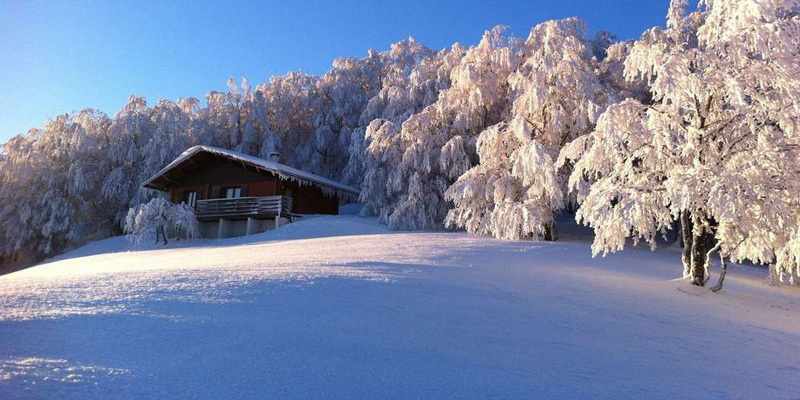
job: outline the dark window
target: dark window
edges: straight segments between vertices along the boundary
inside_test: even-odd
[[[191,207],[195,207],[197,198],[197,192],[195,191],[188,191],[184,192],[184,202]]]
[[[239,198],[241,197],[242,191],[241,187],[228,187],[230,188],[225,188],[224,193],[224,198],[228,199]]]

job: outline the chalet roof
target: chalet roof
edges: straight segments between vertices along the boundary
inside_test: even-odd
[[[170,175],[187,163],[194,163],[199,156],[206,155],[218,156],[241,163],[261,171],[276,174],[282,179],[294,180],[303,185],[316,185],[326,194],[331,195],[335,194],[340,198],[356,202],[360,193],[357,189],[342,184],[329,179],[276,162],[267,160],[226,149],[209,146],[199,145],[190,148],[161,170],[155,175],[143,183],[143,187],[159,190],[166,190],[172,180]]]

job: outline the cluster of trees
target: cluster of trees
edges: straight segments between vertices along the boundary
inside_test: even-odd
[[[159,193],[140,188],[142,183],[191,146],[201,144],[233,149],[252,155],[265,157],[274,152],[280,152],[284,163],[328,177],[358,185],[362,171],[350,166],[351,138],[363,133],[360,118],[369,101],[381,91],[385,77],[404,73],[436,53],[411,39],[395,44],[387,53],[370,52],[367,58],[336,60],[331,70],[320,77],[298,72],[272,78],[269,83],[251,87],[246,80],[228,82],[229,91],[207,93],[205,107],[196,99],[162,100],[151,106],[140,96],[131,96],[127,104],[113,117],[92,109],[59,116],[47,122],[44,126],[15,137],[3,145],[0,162],[0,258],[35,260],[95,239],[122,234],[129,209],[149,201]]]
[[[506,238],[557,239],[554,218],[565,209],[577,212],[577,219],[595,229],[594,254],[621,250],[628,239],[651,243],[672,228],[680,230],[684,241],[683,272],[696,284],[705,285],[712,257],[772,264],[776,279],[793,282],[800,278],[800,117],[800,0],[703,0],[691,11],[687,0],[672,0],[665,28],[651,28],[635,41],[617,42],[606,31],[589,38],[584,22],[576,18],[545,22],[533,28],[526,39],[512,37],[501,26],[485,33],[478,44],[468,48],[458,45],[436,52],[409,38],[381,53],[370,51],[365,59],[339,59],[322,77],[294,72],[253,88],[230,80],[228,93],[209,92],[205,108],[195,99],[160,102],[151,107],[135,95],[113,119],[93,110],[63,116],[6,143],[0,163],[0,253],[48,254],[92,237],[119,233],[127,210],[154,197],[138,185],[192,144],[210,144],[260,156],[279,151],[283,162],[361,188],[364,215],[377,217],[393,229],[463,228],[473,233]]]

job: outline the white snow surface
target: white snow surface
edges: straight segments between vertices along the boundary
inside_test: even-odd
[[[800,398],[800,294],[793,288],[767,286],[763,269],[733,265],[724,290],[716,294],[675,279],[681,269],[679,255],[671,249],[650,252],[636,247],[608,257],[591,259],[589,245],[565,232],[566,242],[503,241],[457,233],[389,232],[374,220],[344,215],[310,218],[264,234],[224,240],[198,240],[130,251],[123,237],[93,243],[36,267],[0,277],[0,399],[208,398],[518,398],[777,399]]]

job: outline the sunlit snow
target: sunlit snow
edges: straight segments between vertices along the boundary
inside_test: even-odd
[[[716,294],[675,279],[680,261],[676,250],[668,249],[655,253],[635,248],[604,258],[591,259],[589,245],[563,229],[565,242],[504,241],[455,233],[391,233],[374,220],[347,215],[312,218],[263,234],[234,239],[185,242],[131,251],[122,237],[93,243],[45,264],[0,278],[0,398],[383,398],[387,397],[620,398],[796,398],[800,376],[800,295],[796,289],[769,287],[765,282],[766,270],[733,265],[725,290]]]

